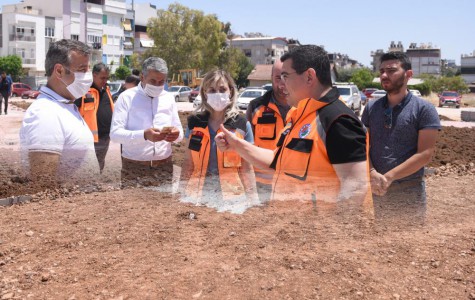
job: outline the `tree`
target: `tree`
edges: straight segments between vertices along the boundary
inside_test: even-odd
[[[145,53],[144,57],[155,56],[163,58],[167,63],[169,70],[169,74],[174,74],[181,69],[194,68],[201,70],[206,71],[217,65],[221,50],[227,37],[224,32],[223,24],[219,21],[215,15],[205,15],[202,11],[190,9],[177,3],[169,5],[168,10],[157,10],[157,18],[150,18],[148,24],[148,34],[154,41],[155,47]]]
[[[124,66],[120,66],[116,69],[115,74],[116,79],[122,80],[126,80],[124,79],[131,74],[131,70],[128,67]]]
[[[336,68],[337,73],[338,75],[336,81],[341,82],[349,82],[355,70],[354,69],[350,69]]]
[[[19,77],[23,75],[22,62],[21,58],[19,56],[13,55],[7,55],[9,56],[0,57],[0,70],[5,72],[10,75],[15,80],[13,81],[17,81]]]
[[[350,81],[354,83],[361,90],[371,85],[372,81],[373,81],[374,75],[372,71],[366,68],[360,68],[362,69],[357,69],[352,75],[350,79]]]
[[[230,73],[234,80],[237,86],[246,86],[248,82],[247,77],[250,74],[254,67],[249,60],[240,49],[234,48],[227,48],[221,52],[218,63],[218,67],[225,70]]]

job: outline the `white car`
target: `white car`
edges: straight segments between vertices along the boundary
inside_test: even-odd
[[[199,106],[200,106],[202,101],[201,94],[198,94],[193,101],[193,108],[195,109]]]
[[[415,96],[420,97],[422,96],[419,90],[410,89],[412,90],[408,90]]]
[[[342,101],[358,115],[361,113],[362,104],[360,92],[357,86],[353,84],[349,83],[336,83],[334,86],[337,88],[340,95]]]
[[[387,92],[384,90],[378,90],[374,92],[373,92],[368,100],[369,101],[377,100],[378,99],[382,97],[386,96]]]
[[[247,109],[248,105],[249,105],[250,101],[263,95],[266,93],[266,89],[245,89],[239,96],[237,100],[237,106],[241,109]]]
[[[176,102],[181,101],[188,101],[188,98],[192,90],[190,87],[186,86],[172,86],[168,88],[168,92],[172,94]]]

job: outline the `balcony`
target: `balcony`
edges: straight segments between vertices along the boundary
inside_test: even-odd
[[[31,42],[35,42],[36,40],[36,36],[23,35],[11,34],[9,36],[9,41],[20,41]]]
[[[32,58],[22,58],[22,64],[25,65],[35,65],[36,63],[36,59]]]
[[[88,43],[88,44],[92,49],[96,50],[100,50],[102,48],[102,44],[98,42],[93,42],[95,43]]]

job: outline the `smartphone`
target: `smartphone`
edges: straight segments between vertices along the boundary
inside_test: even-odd
[[[164,126],[161,130],[162,133],[171,133],[174,128],[173,126]]]

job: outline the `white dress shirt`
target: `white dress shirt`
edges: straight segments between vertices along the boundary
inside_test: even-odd
[[[43,86],[37,99],[29,107],[25,113],[20,131],[20,142],[22,153],[22,159],[25,167],[29,167],[28,152],[46,152],[60,154],[60,162],[57,174],[58,178],[63,181],[67,181],[66,179],[74,180],[73,177],[78,176],[81,178],[89,178],[94,174],[98,173],[98,165],[95,153],[93,136],[88,126],[81,116],[75,104],[65,99],[47,87]]]
[[[168,158],[172,153],[171,143],[165,141],[153,142],[144,139],[144,131],[149,128],[156,128],[161,129],[165,126],[173,126],[179,129],[180,133],[175,143],[182,141],[184,135],[182,126],[180,121],[176,104],[172,94],[164,91],[157,97],[152,98],[145,93],[141,82],[138,86],[127,90],[121,93],[114,107],[110,136],[111,140],[122,144],[122,156],[128,159],[141,161],[160,160]]]

